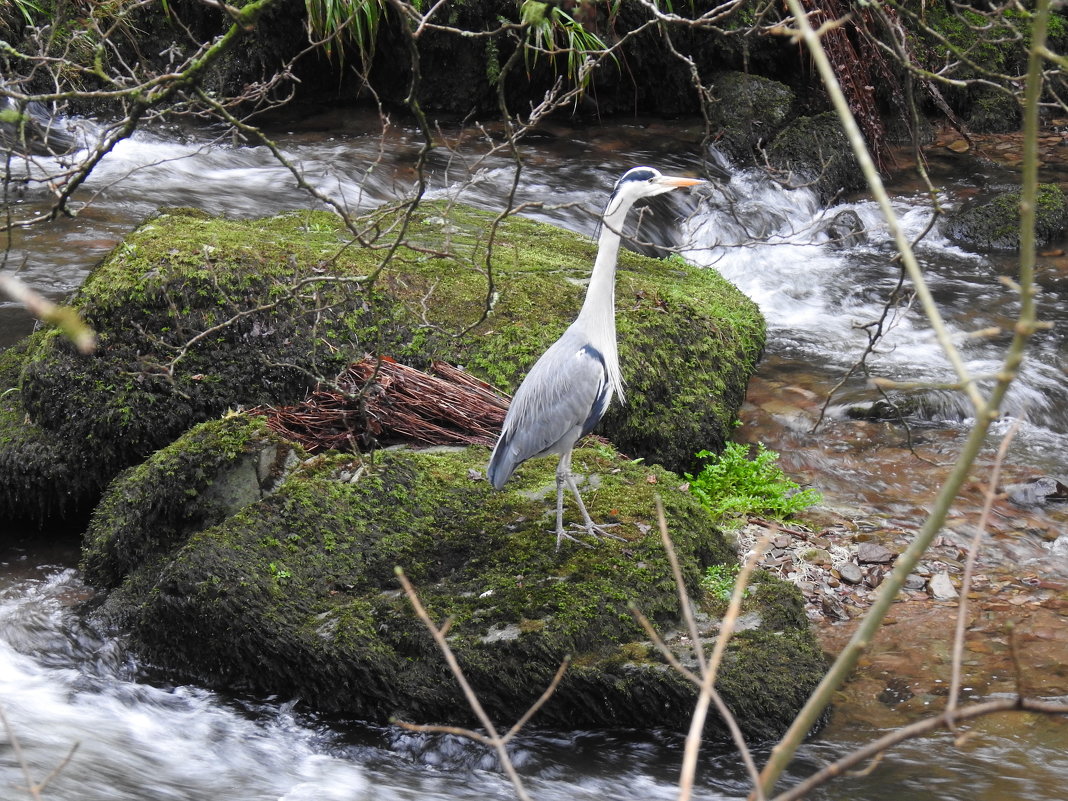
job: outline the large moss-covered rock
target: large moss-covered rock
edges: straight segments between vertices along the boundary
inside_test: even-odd
[[[716,129],[715,143],[734,159],[744,163],[754,163],[754,153],[763,144],[769,143],[789,119],[796,99],[794,92],[783,83],[756,75],[740,72],[725,72],[714,77],[713,83],[714,101],[708,109],[709,120]]]
[[[415,721],[467,722],[471,715],[442,658],[399,587],[394,568],[403,567],[435,621],[452,620],[448,641],[489,714],[504,723],[515,719],[540,694],[567,654],[573,663],[552,700],[538,715],[540,725],[687,727],[697,688],[663,664],[627,607],[633,603],[664,632],[679,627],[679,598],[654,520],[655,496],[661,495],[686,584],[694,589],[705,566],[734,560],[733,551],[676,475],[622,458],[604,445],[576,449],[574,469],[584,476],[585,498],[594,519],[616,521],[623,541],[603,540],[591,548],[567,541],[557,552],[552,532],[555,458],[536,459],[522,466],[503,493],[494,492],[481,475],[487,448],[380,451],[371,461],[343,454],[316,457],[277,477],[272,492],[231,504],[229,515],[204,516],[195,496],[234,497],[217,489],[262,460],[284,464],[286,448],[259,419],[235,414],[199,427],[116,480],[94,515],[83,550],[86,579],[113,589],[100,612],[129,630],[134,646],[155,663],[211,684],[299,697],[319,710],[376,721],[397,715]],[[796,589],[768,577],[753,589],[746,618],[753,627],[735,635],[721,673],[720,688],[751,738],[766,738],[781,733],[823,672],[824,660],[811,635]]]
[[[775,138],[768,149],[768,157],[771,164],[790,176],[794,184],[810,184],[819,194],[823,202],[828,202],[841,192],[855,190],[864,186],[863,175],[836,113],[831,111],[815,115],[797,118],[788,124]]]
[[[506,390],[513,390],[540,353],[564,330],[579,308],[596,246],[588,238],[516,216],[493,229],[493,215],[454,204],[434,203],[407,214],[386,208],[360,222],[363,247],[332,214],[304,211],[251,222],[216,219],[198,212],[170,211],[147,222],[125,239],[89,277],[72,302],[101,336],[97,353],[81,356],[55,331],[39,332],[10,357],[2,390],[18,388],[4,398],[7,433],[0,432],[0,485],[18,486],[17,496],[0,494],[0,516],[60,514],[91,507],[110,478],[173,440],[192,425],[238,405],[298,402],[317,377],[328,379],[368,352],[388,355],[419,368],[436,359],[457,363]],[[630,402],[611,411],[601,430],[624,451],[677,468],[689,466],[695,449],[722,447],[763,343],[763,322],[757,307],[713,271],[622,253],[617,289],[621,362]]]
[[[945,235],[955,242],[982,250],[999,249],[1015,250],[1019,248],[1020,205],[1021,193],[1018,189],[998,193],[995,197],[986,196],[953,210],[947,215],[943,227]],[[1068,218],[1068,202],[1062,189],[1057,184],[1040,184],[1036,201],[1036,219],[1035,240],[1040,247],[1062,238]]]

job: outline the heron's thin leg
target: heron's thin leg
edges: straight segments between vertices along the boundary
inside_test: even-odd
[[[563,525],[563,503],[564,485],[567,474],[562,472],[559,466],[556,474],[557,494],[556,519],[557,545],[557,550],[559,550],[562,540],[566,536]],[[563,456],[561,462],[561,468],[563,464]]]
[[[604,529],[618,525],[617,523],[595,524],[587,511],[576,484],[573,475],[569,472],[566,477],[568,484],[571,489],[584,520],[583,526],[589,535],[596,537],[608,537],[622,541],[626,539],[611,533]]]
[[[599,537],[605,536],[622,540],[625,539],[609,533],[604,529],[618,524],[610,524],[598,525],[593,522],[585,506],[571,470],[571,450],[569,449],[561,457],[556,473],[557,483],[557,546],[558,550],[563,538],[570,539],[584,545],[588,545],[564,531],[562,510],[563,496],[563,485],[567,484],[575,498],[584,522],[581,526],[590,536]]]

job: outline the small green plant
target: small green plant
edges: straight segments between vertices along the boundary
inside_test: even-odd
[[[608,50],[608,45],[596,34],[587,30],[581,23],[558,6],[536,0],[523,0],[520,7],[521,21],[528,26],[525,45],[528,71],[541,53],[547,54],[551,64],[555,64],[558,54],[566,55],[566,75],[569,80],[582,83],[583,87],[589,82],[589,74],[581,75],[581,67],[588,56]],[[616,61],[615,55],[610,53],[612,60]]]
[[[709,460],[697,475],[684,475],[690,483],[690,490],[717,519],[740,517],[749,514],[758,514],[778,519],[784,519],[820,501],[823,497],[815,490],[801,488],[786,476],[778,465],[779,454],[759,443],[755,458],[748,459],[748,447],[738,443],[728,442],[722,454],[718,456],[706,450],[697,453],[696,457]]]
[[[280,563],[270,562],[267,567],[275,581],[282,582],[292,577],[292,573]]]
[[[715,598],[725,601],[730,600],[740,567],[738,564],[718,564],[708,566],[700,582],[702,589]]]

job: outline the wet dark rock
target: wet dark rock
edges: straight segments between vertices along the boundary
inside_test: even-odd
[[[863,542],[858,545],[857,554],[859,562],[870,564],[885,564],[890,562],[894,559],[896,555],[881,544],[870,542]]]
[[[877,695],[877,699],[882,703],[892,707],[911,699],[915,696],[907,681],[897,677],[893,677],[887,681],[885,689]]]
[[[791,175],[791,182],[797,185],[811,183],[825,203],[843,191],[852,191],[864,186],[863,175],[835,112],[825,112],[819,115],[797,118],[778,134],[768,149],[768,158],[773,167]]]
[[[943,226],[944,234],[954,242],[981,250],[997,249],[1014,250],[1019,248],[1019,208],[1021,193],[1018,189],[1009,189],[992,196],[986,195],[949,213],[946,217]],[[1046,246],[1061,238],[1068,222],[1068,202],[1063,191],[1055,184],[1041,184],[1036,199],[1036,244]]]
[[[837,213],[822,229],[828,238],[828,244],[837,248],[851,248],[863,243],[867,238],[865,228],[859,216],[855,211],[848,209]]]
[[[715,100],[709,108],[709,120],[717,130],[715,144],[737,162],[753,163],[755,153],[762,145],[770,141],[789,119],[796,99],[793,91],[784,84],[756,75],[740,72],[725,72],[713,77],[713,92]]]
[[[967,128],[976,133],[1008,133],[1018,131],[1020,126],[1020,105],[1017,98],[994,87],[981,87],[971,91],[971,101],[966,119]]]
[[[898,393],[887,397],[880,397],[866,404],[856,404],[847,408],[846,413],[848,417],[858,420],[882,421],[886,420],[897,421],[905,417],[916,413],[922,409],[922,404],[919,395],[904,396]]]

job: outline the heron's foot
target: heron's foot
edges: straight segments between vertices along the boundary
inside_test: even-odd
[[[619,523],[587,524],[572,523],[571,528],[576,534],[581,532],[597,540],[612,539],[625,542],[626,538],[610,532],[605,529],[619,526]],[[595,547],[561,528],[557,532],[557,551],[563,539],[567,539],[588,548]]]

